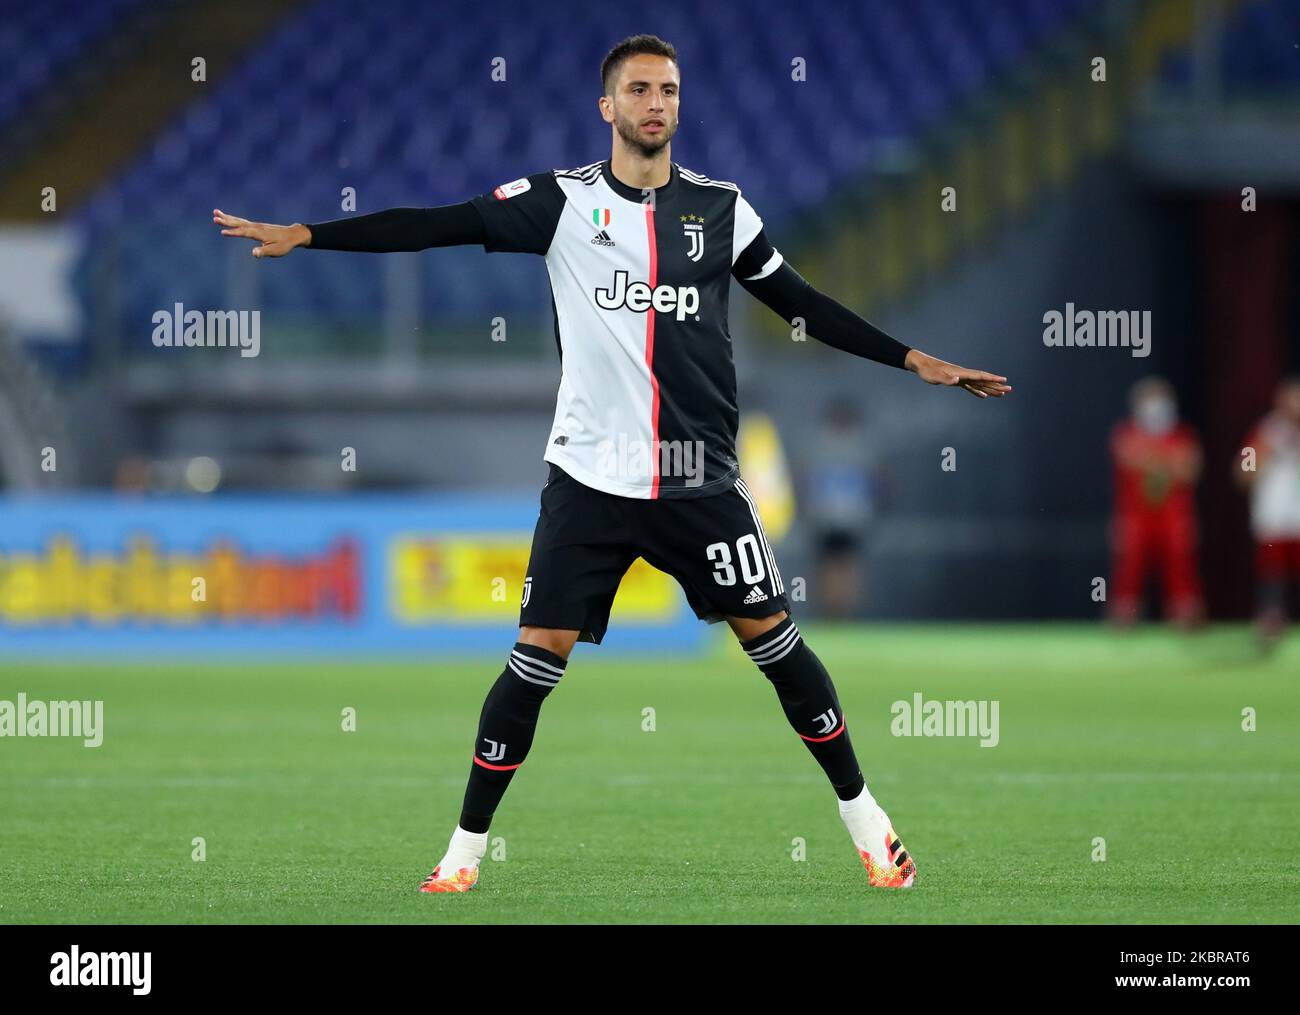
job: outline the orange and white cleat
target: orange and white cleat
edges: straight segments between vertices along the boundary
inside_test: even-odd
[[[916,872],[915,863],[896,834],[883,810],[878,809],[877,814],[879,850],[858,846],[858,852],[867,871],[870,885],[874,887],[893,888],[910,888],[914,885]]]
[[[466,892],[473,888],[477,882],[479,873],[479,864],[487,851],[487,833],[469,833],[458,825],[452,835],[446,852],[432,872],[420,885],[419,891],[423,893]]]
[[[440,863],[424,880],[418,890],[423,893],[466,892],[474,887],[478,879],[478,866],[466,866],[457,868],[454,873],[447,877],[441,876],[442,866]]]
[[[864,786],[858,796],[851,800],[839,800],[839,810],[866,870],[871,887],[908,888],[913,886],[916,872],[915,864],[896,834],[888,817]]]

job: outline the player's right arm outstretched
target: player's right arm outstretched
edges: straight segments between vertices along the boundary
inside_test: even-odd
[[[489,252],[547,253],[566,200],[552,172],[543,172],[508,183],[461,203],[434,207],[399,207],[363,215],[310,224],[281,225],[251,221],[213,209],[213,223],[223,227],[221,235],[251,239],[259,244],[251,250],[255,257],[281,257],[298,247],[314,249],[365,252],[411,252],[437,247],[480,244]]]
[[[488,239],[482,217],[469,202],[429,208],[395,208],[356,217],[307,225],[300,223],[281,225],[251,221],[214,209],[213,222],[223,227],[222,235],[259,241],[252,251],[254,257],[281,257],[300,246],[321,249],[370,252],[417,251],[433,247],[480,243]]]

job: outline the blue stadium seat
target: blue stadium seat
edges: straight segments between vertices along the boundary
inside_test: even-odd
[[[205,98],[175,120],[120,178],[107,185],[82,211],[95,259],[129,218],[137,235],[121,245],[152,263],[127,262],[123,313],[145,315],[178,299],[220,298],[229,281],[229,247],[206,224],[210,207],[275,221],[339,218],[341,188],[356,187],[358,213],[395,206],[458,202],[525,173],[597,161],[609,151],[604,127],[597,121],[598,64],[612,42],[639,29],[639,17],[568,0],[545,4],[503,0],[487,10],[479,0],[445,0],[435,16],[421,0],[362,5],[345,0],[317,0],[278,28]],[[810,4],[757,2],[738,33],[734,7],[662,0],[654,9],[657,30],[678,45],[684,67],[684,117],[674,148],[676,161],[719,179],[735,179],[768,222],[775,225],[825,201],[842,184],[867,170],[885,143],[908,137],[941,121],[957,104],[1090,7],[1086,0],[983,0],[888,0]],[[262,308],[327,315],[377,311],[383,290],[382,260],[323,255],[286,261],[262,275]],[[426,312],[499,313],[524,304],[535,310],[540,275],[507,258],[432,256],[421,261]],[[70,29],[59,41],[37,49],[20,76],[38,78],[85,41]],[[142,0],[109,0],[87,33],[108,31],[114,17]],[[0,30],[0,53],[24,51],[11,30]],[[7,81],[0,91],[0,114],[23,87]],[[492,81],[490,73],[497,57],[506,59],[506,81]],[[806,81],[792,80],[793,58],[806,61]]]

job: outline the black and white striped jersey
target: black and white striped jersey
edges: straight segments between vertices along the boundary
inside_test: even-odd
[[[488,252],[531,252],[545,257],[552,290],[555,327],[562,368],[556,410],[544,457],[589,487],[615,495],[644,499],[709,496],[731,490],[738,474],[735,446],[739,412],[727,310],[730,278],[761,279],[780,267],[782,259],[763,234],[761,220],[733,183],[714,181],[674,164],[667,184],[644,192],[615,179],[608,160],[580,168],[539,173],[501,186],[471,202],[485,222]]]

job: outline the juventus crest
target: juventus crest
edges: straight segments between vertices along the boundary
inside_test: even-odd
[[[704,252],[704,227],[702,222],[685,222],[683,226],[684,234],[689,240],[688,256],[692,262],[699,262]]]

